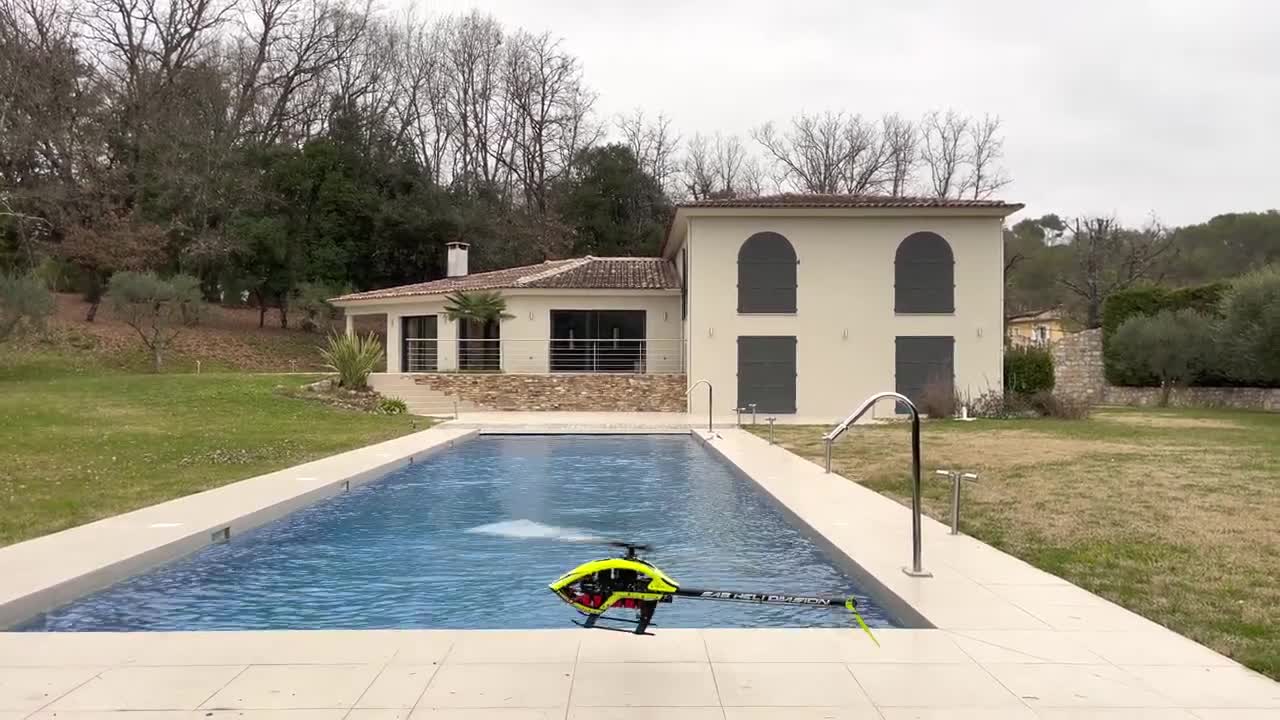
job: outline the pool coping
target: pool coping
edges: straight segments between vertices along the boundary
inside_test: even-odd
[[[1033,718],[1045,710],[1141,714],[1143,709],[1183,718],[1245,717],[1220,708],[1255,708],[1260,718],[1280,707],[1280,685],[1201,645],[967,536],[951,536],[942,524],[923,518],[924,563],[932,578],[910,578],[899,569],[910,559],[910,511],[898,503],[741,429],[692,432],[702,445],[762,489],[836,560],[847,557],[885,590],[919,614],[935,628],[876,630],[882,646],[873,646],[859,633],[818,629],[662,630],[653,637],[576,630],[492,631],[488,630],[274,631],[115,633],[0,633],[0,672],[12,675],[0,694],[0,720],[53,717],[48,712],[82,707],[97,710],[219,708],[224,696],[257,693],[270,709],[330,707],[333,718],[374,717],[380,710],[359,711],[376,691],[405,690],[401,704],[371,707],[432,708],[440,701],[474,706],[482,697],[517,695],[506,707],[545,707],[527,696],[538,677],[556,680],[549,717],[574,717],[575,707],[589,714],[598,704],[578,691],[598,682],[612,683],[621,701],[637,682],[647,687],[645,706],[685,706],[694,676],[704,705],[738,718],[729,708],[755,704],[775,714],[828,703],[834,691],[855,717],[905,718],[932,707],[939,718],[968,710],[973,717]],[[0,577],[10,580],[0,592],[0,613],[34,614],[207,545],[223,527],[234,535],[488,431],[443,426],[0,549]],[[329,679],[360,679],[350,698],[335,699]],[[223,690],[171,686],[177,677],[215,684]],[[420,679],[402,687],[414,668],[426,668]],[[109,695],[111,688],[128,688],[130,697]],[[280,686],[297,690],[280,700]]]

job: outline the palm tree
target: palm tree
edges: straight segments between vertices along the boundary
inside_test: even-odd
[[[498,291],[483,291],[463,292],[459,291],[447,296],[443,311],[448,319],[455,322],[467,322],[483,325],[505,319],[510,319],[514,316],[506,312],[508,306],[505,299]]]
[[[506,312],[507,306],[505,298],[497,291],[482,291],[464,292],[460,291],[447,296],[443,312],[447,319],[459,323],[459,370],[498,370],[500,366],[500,321],[515,317]]]

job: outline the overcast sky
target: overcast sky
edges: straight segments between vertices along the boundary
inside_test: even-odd
[[[1201,221],[1221,212],[1280,208],[1280,2],[1273,0],[1080,0],[1050,3],[1039,0],[696,0],[427,0],[431,15],[480,8],[510,26],[555,33],[582,60],[588,84],[598,93],[597,110],[606,116],[638,107],[670,115],[681,133],[742,133],[767,120],[785,122],[796,110],[918,114],[935,107],[1000,115],[1005,129],[1005,166],[1014,181],[1001,196],[1028,205],[1023,214],[1117,213],[1126,222],[1140,222],[1152,214],[1173,225]]]

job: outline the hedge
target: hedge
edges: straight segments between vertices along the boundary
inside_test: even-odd
[[[1205,285],[1174,289],[1156,285],[1144,285],[1116,292],[1109,296],[1105,302],[1102,315],[1103,340],[1113,334],[1125,320],[1135,315],[1154,315],[1163,310],[1191,309],[1211,317],[1219,316],[1219,302],[1230,287],[1229,283],[1213,283]]]
[[[1007,348],[1004,355],[1004,383],[1007,391],[1021,395],[1030,395],[1038,392],[1052,390],[1055,384],[1054,366],[1051,353],[1044,349],[1030,347],[1028,348]]]
[[[1127,386],[1159,386],[1159,378],[1136,369],[1117,360],[1109,342],[1112,335],[1128,319],[1135,316],[1153,316],[1163,311],[1194,310],[1210,318],[1220,317],[1220,301],[1230,287],[1228,283],[1213,283],[1205,285],[1174,289],[1155,285],[1144,285],[1116,292],[1107,298],[1103,308],[1102,319],[1105,376],[1109,384]],[[1224,371],[1215,370],[1202,373],[1194,383],[1200,385],[1232,384]]]

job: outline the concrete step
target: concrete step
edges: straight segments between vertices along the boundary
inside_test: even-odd
[[[413,375],[378,373],[370,375],[369,383],[372,388],[385,396],[398,398],[404,401],[412,414],[450,416],[456,411],[482,411],[488,408],[418,383]]]

